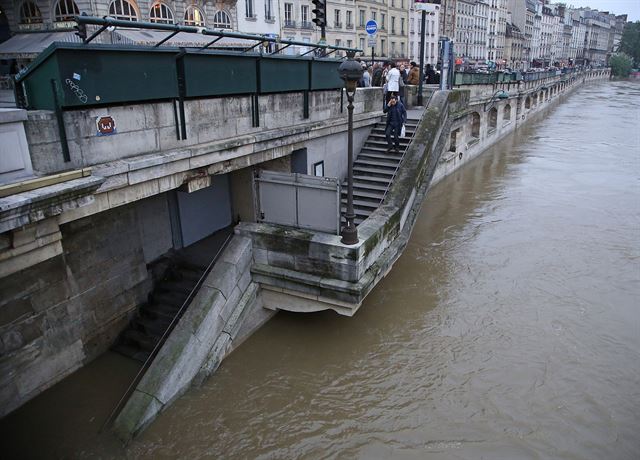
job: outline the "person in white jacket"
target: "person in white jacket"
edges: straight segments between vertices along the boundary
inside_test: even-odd
[[[399,82],[401,77],[400,72],[396,67],[396,63],[392,62],[390,64],[390,69],[386,77],[386,102],[388,103],[391,96],[397,96],[399,92],[400,86]]]

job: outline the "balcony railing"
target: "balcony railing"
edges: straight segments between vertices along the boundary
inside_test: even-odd
[[[296,26],[296,22],[293,20],[288,20],[286,19],[285,18],[283,27],[286,28],[295,28]]]
[[[346,28],[349,29],[354,29],[354,24],[352,23],[347,23]]]
[[[339,29],[343,28],[342,27],[342,23],[340,22],[334,22],[334,28]]]
[[[313,29],[314,26],[313,23],[312,23],[308,21],[302,21],[300,27],[303,29]]]

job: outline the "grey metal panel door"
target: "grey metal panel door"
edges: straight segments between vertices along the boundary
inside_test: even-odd
[[[302,174],[261,171],[259,177],[256,178],[259,202],[260,206],[258,220],[264,222],[334,233],[338,233],[339,227],[340,186],[337,178],[318,177]]]

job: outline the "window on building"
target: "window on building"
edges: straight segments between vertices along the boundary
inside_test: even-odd
[[[392,16],[391,19],[391,33],[394,34],[395,34],[395,20],[396,18]]]
[[[504,121],[510,121],[511,119],[511,107],[508,103],[504,108],[503,117]]]
[[[401,35],[404,35],[405,31],[404,33],[405,27],[405,18],[401,18]]]
[[[293,4],[291,3],[284,3],[284,18],[285,26],[291,26],[293,23]]]
[[[254,0],[245,0],[245,16],[248,18],[252,18],[256,17],[255,12],[254,4]]]
[[[525,109],[530,109],[531,107],[531,101],[530,97],[527,97],[525,101]]]
[[[162,3],[156,3],[151,7],[150,14],[150,22],[154,23],[169,24],[173,24],[174,20],[172,11],[170,10],[168,6]]]
[[[43,22],[41,13],[38,7],[35,3],[30,1],[26,1],[21,5],[20,10],[20,24],[35,24]]]
[[[273,5],[273,0],[265,0],[265,19],[268,20],[273,20],[274,18]]]
[[[402,42],[400,44],[400,51],[401,57],[405,57],[405,44],[406,43]]]
[[[371,11],[372,19],[372,20],[376,21],[377,19],[377,12],[373,11],[372,13]]]
[[[365,40],[364,38],[360,38],[359,41],[359,45],[360,49],[365,49]]]
[[[231,29],[231,21],[229,16],[225,11],[219,11],[215,13],[213,20],[213,28]]]
[[[480,136],[480,116],[477,112],[473,112],[471,116],[471,136],[475,138],[479,138]]]
[[[449,151],[451,152],[455,152],[457,148],[457,138],[460,132],[460,129],[456,129],[452,131],[451,130],[450,139]]]
[[[341,11],[337,9],[334,12],[334,27],[339,28],[341,27],[341,19],[340,21],[341,15]]]
[[[386,44],[385,39],[381,39],[380,54],[384,56],[385,54],[385,46]]]
[[[347,40],[347,45],[345,45],[349,48],[352,48],[352,40]]]
[[[305,24],[309,23],[309,6],[307,5],[302,5],[301,8],[301,21]]]
[[[205,18],[203,12],[197,7],[193,5],[186,8],[184,19],[184,24],[188,26],[192,26],[203,27],[205,26]]]
[[[488,122],[489,130],[494,132],[497,127],[497,117],[498,111],[497,113],[497,108],[493,107],[489,112],[489,118]]]
[[[365,11],[363,10],[359,10],[359,25],[360,27],[364,27],[365,25]]]
[[[381,14],[381,29],[384,29],[385,27],[385,22],[386,14],[382,13]]]
[[[55,22],[59,22],[72,21],[75,16],[80,14],[78,8],[76,4],[73,0],[61,0],[56,3],[54,11],[55,14],[54,18]]]
[[[110,3],[109,9],[109,16],[119,20],[138,21],[138,16],[136,10],[132,4],[125,0],[115,0]]]
[[[346,19],[347,27],[349,27],[349,28],[353,25],[352,16],[352,11],[346,11]]]

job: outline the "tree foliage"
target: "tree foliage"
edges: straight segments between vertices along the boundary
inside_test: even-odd
[[[629,56],[623,53],[619,53],[611,56],[609,63],[613,75],[617,77],[621,77],[625,78],[628,77],[633,67],[633,59]]]
[[[640,66],[640,20],[635,22],[628,22],[625,26],[621,39],[620,46],[618,51],[624,53],[633,59],[635,66]]]

